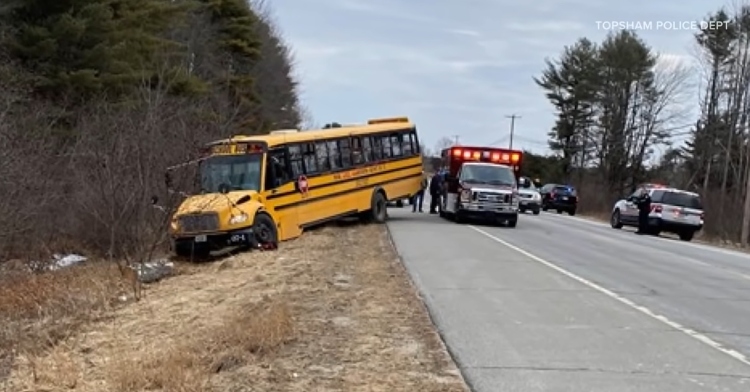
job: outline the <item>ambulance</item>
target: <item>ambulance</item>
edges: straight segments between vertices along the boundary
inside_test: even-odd
[[[517,226],[519,211],[519,186],[520,170],[523,158],[523,152],[518,150],[484,147],[455,146],[441,151],[442,163],[447,172],[445,178],[441,203],[441,216],[459,223],[474,219],[501,223],[513,228]]]

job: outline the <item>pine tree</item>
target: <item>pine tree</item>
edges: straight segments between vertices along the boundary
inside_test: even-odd
[[[16,8],[7,13],[4,22],[13,25],[12,33],[3,43],[28,71],[37,75],[35,89],[41,96],[70,104],[81,104],[96,96],[104,96],[114,99],[128,94],[145,80],[151,80],[157,72],[159,54],[175,52],[180,46],[161,37],[162,33],[179,21],[189,8],[190,3],[165,0],[21,0]]]
[[[218,27],[221,34],[218,41],[219,47],[223,49],[228,58],[226,72],[219,82],[229,96],[231,101],[242,118],[236,123],[237,133],[244,132],[248,129],[257,129],[261,121],[255,113],[254,107],[260,99],[254,92],[254,80],[251,73],[254,64],[260,60],[260,42],[255,32],[255,27],[259,22],[257,17],[251,10],[246,2],[242,0],[202,0],[207,6],[212,18],[213,23]]]

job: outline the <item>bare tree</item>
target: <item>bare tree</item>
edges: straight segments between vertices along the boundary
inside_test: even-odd
[[[436,142],[435,146],[435,150],[438,155],[442,150],[452,147],[455,144],[454,141],[447,137],[442,137]]]

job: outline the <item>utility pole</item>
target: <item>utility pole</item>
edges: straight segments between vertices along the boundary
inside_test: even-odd
[[[514,114],[510,115],[504,116],[511,119],[510,130],[510,135],[509,148],[512,149],[513,147],[513,141],[514,133],[515,121],[518,117],[519,120],[521,116]]]
[[[454,140],[454,145],[458,145],[459,143],[459,135],[452,135],[452,136]]]

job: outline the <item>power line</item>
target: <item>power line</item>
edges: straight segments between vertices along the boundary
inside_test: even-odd
[[[536,145],[542,146],[546,146],[550,145],[548,141],[543,141],[526,137],[522,136],[516,136],[517,139],[523,142]]]
[[[500,144],[504,142],[508,139],[508,137],[510,136],[506,135],[502,137],[501,138],[496,140],[491,143],[487,144],[490,146],[494,146]]]
[[[512,149],[513,147],[513,140],[514,134],[515,122],[516,118],[520,118],[522,117],[516,114],[511,114],[513,115],[508,115],[504,116],[511,119],[510,130],[510,135],[509,148]]]

